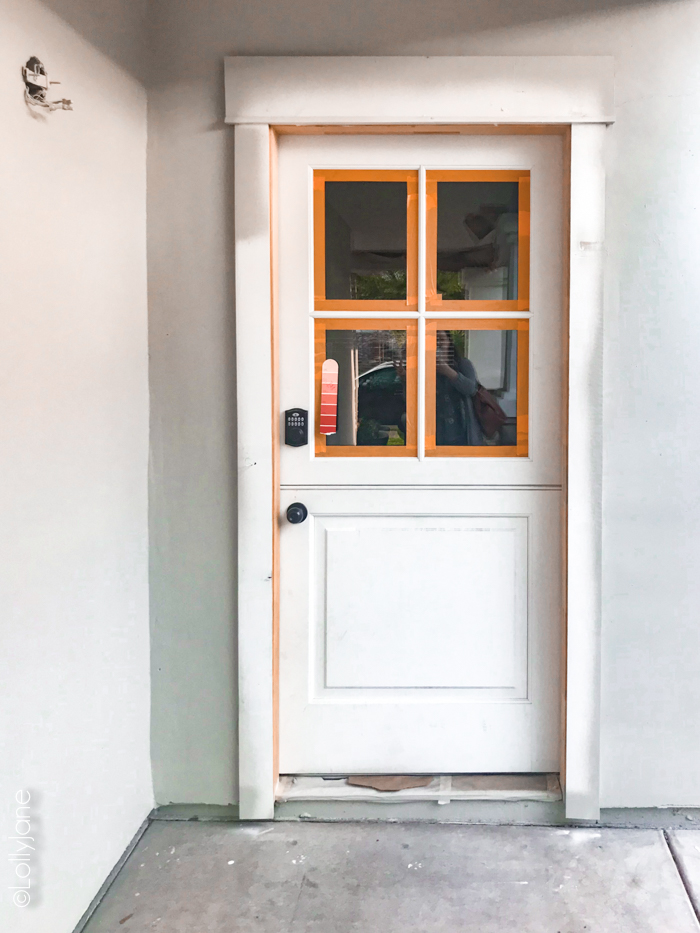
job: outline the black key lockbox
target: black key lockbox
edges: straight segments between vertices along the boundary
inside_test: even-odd
[[[308,444],[308,411],[300,408],[285,410],[285,444],[294,447],[299,447]]]

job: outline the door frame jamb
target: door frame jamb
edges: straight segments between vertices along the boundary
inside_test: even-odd
[[[312,133],[570,133],[568,282],[563,312],[568,311],[568,361],[565,501],[566,631],[565,798],[567,819],[599,819],[601,498],[602,462],[602,337],[605,194],[604,141],[610,112],[601,105],[600,114],[578,123],[571,113],[507,125],[486,124],[481,120],[437,124],[421,121],[388,126],[383,118],[349,121],[352,126],[335,123],[300,121],[290,105],[289,118],[266,122],[227,112],[227,121],[235,124],[235,235],[238,455],[239,802],[241,819],[273,819],[276,781],[278,568],[276,540],[279,526],[278,469],[280,426],[276,386],[276,144],[278,133]]]

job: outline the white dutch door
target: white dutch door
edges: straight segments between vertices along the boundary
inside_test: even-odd
[[[289,774],[524,772],[559,771],[561,611],[562,138],[554,135],[478,136],[457,135],[281,137],[279,159],[280,409],[287,412],[281,453],[280,614],[280,772]],[[304,436],[304,412],[308,412],[308,444]]]

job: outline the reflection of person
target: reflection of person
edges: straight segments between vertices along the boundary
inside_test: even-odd
[[[462,357],[448,331],[437,331],[436,373],[436,442],[437,446],[468,445],[484,445],[483,433],[475,415],[473,399],[479,387],[476,371],[472,363],[466,358]]]
[[[468,213],[463,219],[465,246],[458,250],[441,250],[439,256],[439,269],[447,271],[459,271],[466,268],[482,268],[491,270],[499,266],[507,265],[508,250],[500,229],[505,207],[493,205],[481,205],[479,211]]]

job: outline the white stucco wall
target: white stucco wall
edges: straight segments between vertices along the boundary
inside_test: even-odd
[[[146,97],[142,86],[131,74],[74,30],[108,4],[63,3],[70,23],[58,16],[62,0],[2,0],[0,11],[0,375],[0,587],[1,720],[0,819],[1,846],[0,929],[9,933],[70,933],[153,805],[149,752],[149,654],[147,556],[148,395],[146,277]],[[52,90],[74,100],[74,113],[33,114],[25,107],[20,69],[30,55],[38,55],[61,85]],[[27,791],[35,850],[31,855],[31,904],[21,908],[12,904],[16,792]],[[144,4],[121,1],[126,24],[142,30]],[[111,43],[104,22],[104,50]]]
[[[231,441],[234,388],[231,277],[232,247],[232,130],[223,126],[222,58],[231,54],[613,55],[616,60],[617,122],[609,133],[607,296],[605,321],[604,538],[602,806],[700,805],[700,640],[696,609],[700,596],[700,509],[696,399],[700,396],[699,229],[700,193],[697,164],[700,147],[700,2],[693,0],[649,4],[609,0],[554,0],[513,4],[360,0],[356,3],[273,0],[262,8],[237,0],[212,0],[205,8],[154,0],[153,21],[157,69],[150,98],[150,257],[153,448],[151,531],[154,632],[154,765],[157,801],[230,802],[235,796],[234,487],[234,453]]]

